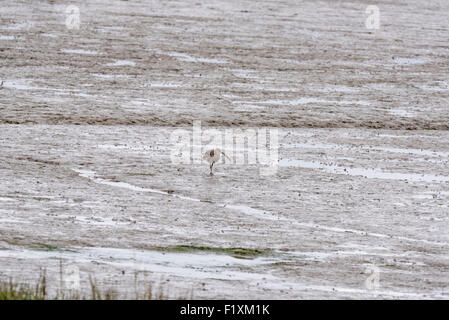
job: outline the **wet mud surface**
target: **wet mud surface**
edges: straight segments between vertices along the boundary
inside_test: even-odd
[[[5,1],[0,10],[0,145],[0,278],[33,283],[44,268],[51,283],[58,283],[60,267],[75,266],[80,270],[81,289],[89,292],[89,275],[102,285],[132,299],[134,291],[148,283],[169,289],[169,298],[299,299],[326,298],[449,299],[449,150],[448,13],[445,1],[380,1],[381,29],[365,29],[365,8],[371,1],[90,1],[80,4],[80,30],[66,29],[66,3],[59,1]],[[258,166],[219,162],[214,168],[215,175],[209,176],[209,164],[172,164],[172,132],[181,127],[189,130],[196,119],[205,129],[260,128],[279,129],[279,162],[275,175],[260,176]],[[371,290],[366,284],[372,270],[379,270],[379,286]]]

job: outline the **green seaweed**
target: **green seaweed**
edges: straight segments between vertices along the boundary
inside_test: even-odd
[[[156,249],[161,251],[172,252],[197,252],[199,251],[203,252],[207,252],[219,254],[226,254],[232,256],[236,258],[244,259],[248,259],[267,254],[268,250],[236,247],[230,248],[213,247],[205,246],[181,245],[165,247],[157,247]]]

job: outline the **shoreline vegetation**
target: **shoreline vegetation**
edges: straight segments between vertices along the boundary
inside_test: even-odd
[[[53,289],[49,284],[45,270],[43,270],[35,284],[18,282],[11,278],[7,280],[0,280],[0,300],[130,300],[162,300],[175,299],[180,300],[193,299],[193,288],[189,293],[184,296],[178,297],[173,297],[169,292],[169,288],[161,282],[160,284],[155,286],[151,283],[146,283],[143,289],[138,289],[135,282],[134,294],[128,294],[120,293],[113,288],[101,288],[97,283],[95,279],[89,276],[89,288],[85,290],[78,290],[63,288],[62,282],[57,290],[50,290]],[[137,280],[137,273],[135,275]]]

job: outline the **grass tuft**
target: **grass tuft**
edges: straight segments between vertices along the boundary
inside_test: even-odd
[[[126,296],[122,297],[114,290],[110,288],[105,290],[100,289],[95,280],[89,275],[90,295],[80,295],[78,291],[70,290],[65,291],[60,288],[54,296],[48,296],[47,278],[44,270],[41,274],[35,285],[25,284],[16,282],[11,278],[7,281],[0,281],[0,300],[110,300],[129,299]],[[166,300],[169,296],[169,291],[165,283],[161,282],[155,289],[152,283],[145,284],[144,289],[139,291],[137,288],[137,274],[136,272],[135,300]],[[189,295],[190,299],[193,299],[193,287]],[[178,297],[179,300],[185,300],[187,297]]]

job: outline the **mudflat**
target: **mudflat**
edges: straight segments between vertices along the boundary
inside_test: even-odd
[[[65,268],[78,269],[82,292],[90,292],[89,277],[95,278],[100,287],[114,289],[120,297],[131,298],[147,284],[162,288],[168,298],[304,299],[325,298],[449,299],[449,245],[449,149],[448,14],[446,1],[380,1],[381,28],[373,31],[365,27],[367,1],[87,1],[79,4],[80,29],[66,28],[67,4],[57,1],[5,1],[0,10],[0,154],[0,280],[12,279],[32,284],[45,269],[50,287],[58,288]],[[171,134],[180,127],[189,130],[196,119],[206,129],[266,128],[279,130],[279,159],[275,175],[261,176],[257,164],[241,165],[219,160],[211,177],[207,163],[173,163]]]

